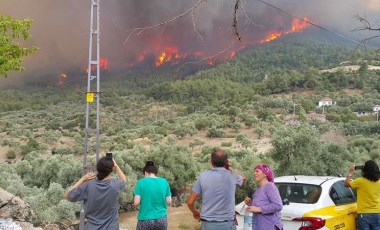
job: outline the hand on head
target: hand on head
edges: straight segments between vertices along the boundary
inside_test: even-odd
[[[231,164],[230,160],[227,160],[227,162],[225,166],[226,169],[229,170],[231,165]]]

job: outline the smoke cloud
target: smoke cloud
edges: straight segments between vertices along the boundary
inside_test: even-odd
[[[110,69],[125,69],[144,55],[144,59],[153,61],[164,47],[175,47],[182,53],[202,53],[203,57],[212,55],[228,47],[237,37],[232,27],[235,1],[219,0],[204,1],[197,10],[163,26],[145,30],[138,34],[133,34],[129,37],[131,29],[155,25],[172,19],[192,8],[196,1],[182,0],[100,0],[100,34],[101,56],[108,59]],[[42,77],[57,79],[60,74],[72,70],[84,70],[88,64],[88,48],[90,20],[90,1],[67,0],[63,1],[39,0],[1,0],[0,14],[11,16],[18,19],[31,18],[33,22],[31,30],[32,39],[25,45],[34,45],[40,48],[37,52],[26,58],[24,64],[26,71],[19,73],[11,73],[8,79],[0,79],[0,86]],[[363,15],[375,23],[379,23],[379,18],[376,18],[380,10],[380,1],[376,0],[284,0],[280,1],[270,0],[264,1],[289,13],[282,12],[259,1],[246,0],[240,3],[238,17],[238,30],[242,38],[242,47],[263,39],[269,32],[289,29],[293,19],[289,14],[300,18],[306,17],[312,22],[329,30],[359,39],[363,34],[349,32],[359,25],[353,15]]]

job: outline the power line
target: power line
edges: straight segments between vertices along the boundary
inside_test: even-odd
[[[320,29],[335,35],[347,40],[348,40],[359,45],[364,45],[364,44],[358,41],[352,39],[343,35],[337,33],[329,30],[317,24],[303,18],[298,17],[278,7],[266,2],[261,0],[257,0],[257,1],[262,3],[277,10],[290,16],[297,19],[307,23],[316,27]]]

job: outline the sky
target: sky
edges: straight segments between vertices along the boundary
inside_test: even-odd
[[[228,46],[236,38],[232,26],[234,2],[229,0],[213,0],[203,1],[198,9],[164,26],[144,30],[139,34],[130,35],[131,29],[153,25],[163,22],[182,14],[193,6],[196,0],[100,0],[100,42],[101,56],[109,60],[109,68],[126,68],[134,63],[144,54],[148,61],[150,54],[168,47],[176,47],[182,54],[199,52],[204,56],[213,55]],[[40,47],[38,51],[24,59],[25,71],[20,73],[10,73],[8,79],[0,79],[0,86],[22,82],[31,81],[40,77],[58,78],[60,74],[66,72],[84,70],[88,64],[88,49],[90,22],[90,0],[66,0],[62,1],[44,0],[0,0],[0,15],[8,15],[17,19],[29,18],[33,20],[31,31],[32,38],[24,45],[33,45]],[[351,38],[360,40],[369,33],[351,32],[360,25],[353,15],[359,15],[367,17],[375,26],[380,27],[380,0],[268,0],[264,1],[282,10],[282,12],[257,0],[244,0],[239,7],[238,16],[238,30],[245,44],[260,40],[271,31],[286,30],[290,27],[293,19],[290,15],[301,18],[306,17],[312,22],[324,28]]]

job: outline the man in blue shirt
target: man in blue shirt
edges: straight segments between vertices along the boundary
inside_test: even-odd
[[[227,153],[220,149],[216,149],[211,155],[211,163],[213,168],[200,174],[192,189],[192,192],[187,202],[188,207],[193,214],[194,218],[199,221],[202,221],[201,230],[225,230],[236,229],[234,220],[235,216],[235,190],[237,186],[241,186],[245,181],[245,176],[230,167]],[[199,196],[202,196],[201,214],[195,207],[195,203]]]

